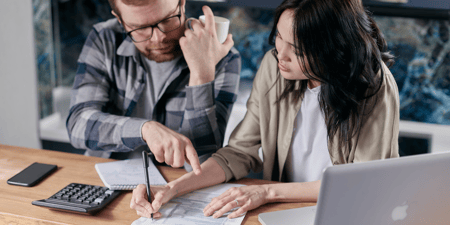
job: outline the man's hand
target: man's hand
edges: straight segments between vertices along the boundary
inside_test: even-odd
[[[226,41],[222,44],[218,41],[216,31],[213,12],[208,6],[203,6],[202,10],[203,10],[205,17],[205,24],[203,25],[199,20],[191,20],[191,26],[194,30],[188,29],[185,30],[185,36],[180,39],[180,45],[185,59],[190,70],[190,77],[189,86],[200,85],[214,80],[215,72],[215,66],[222,58],[226,56],[234,44],[231,34],[228,34]]]
[[[162,205],[166,203],[176,195],[177,193],[172,190],[168,185],[162,186],[151,186],[152,198],[153,200],[151,205],[148,201],[146,186],[143,184],[139,184],[133,191],[132,198],[130,204],[130,208],[135,209],[138,216],[150,218],[152,213],[154,218],[158,218],[163,215],[158,211]]]
[[[144,140],[147,144],[150,150],[155,156],[155,157],[158,162],[164,162],[173,167],[182,167],[185,161],[191,165],[195,174],[197,175],[201,174],[201,169],[197,153],[192,144],[190,140],[185,136],[176,132],[157,122],[153,121],[149,121],[144,124],[142,128],[142,135]]]

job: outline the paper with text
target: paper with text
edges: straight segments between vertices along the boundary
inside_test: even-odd
[[[245,186],[238,184],[220,184],[211,187],[198,190],[173,199],[161,207],[160,211],[162,214],[161,218],[153,220],[149,218],[142,217],[132,223],[132,225],[151,225],[155,224],[174,225],[237,225],[241,224],[245,216],[245,214],[237,218],[232,219],[228,219],[227,216],[230,212],[215,220],[212,216],[206,218],[203,213],[203,209],[211,202],[212,198],[216,197],[232,187]],[[236,208],[231,211],[237,210]]]

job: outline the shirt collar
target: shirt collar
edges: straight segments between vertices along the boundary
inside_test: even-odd
[[[316,95],[320,93],[321,88],[320,87],[321,85],[318,86],[311,89],[307,86],[307,90],[311,92],[312,93],[316,94]]]
[[[133,56],[136,58],[139,53],[140,55],[140,53],[136,48],[136,47],[129,36],[127,36],[123,42],[122,42],[117,50],[117,54],[121,56]]]

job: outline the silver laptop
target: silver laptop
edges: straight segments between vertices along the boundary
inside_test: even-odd
[[[434,153],[360,163],[340,165],[327,168],[324,172],[317,205],[312,207],[306,207],[259,214],[258,219],[264,225],[273,225],[306,224],[317,225],[344,224],[348,225],[357,224],[373,225],[388,224],[450,224],[450,153]]]

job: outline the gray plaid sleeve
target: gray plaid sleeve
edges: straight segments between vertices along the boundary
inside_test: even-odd
[[[115,151],[130,151],[141,145],[145,145],[140,133],[140,129],[142,125],[147,120],[114,115],[106,111],[108,102],[110,102],[111,84],[111,80],[107,72],[105,64],[106,58],[104,48],[108,47],[107,39],[102,39],[94,28],[89,35],[83,48],[78,61],[78,67],[72,91],[70,110],[66,123],[71,143],[75,148],[96,150]]]
[[[238,51],[233,47],[228,55],[221,60],[216,67],[216,76],[214,81],[200,85],[186,88],[186,108],[180,133],[188,133],[199,155],[216,150],[222,146],[227,122],[231,113],[232,107],[237,98],[239,84],[241,65],[241,58]]]

